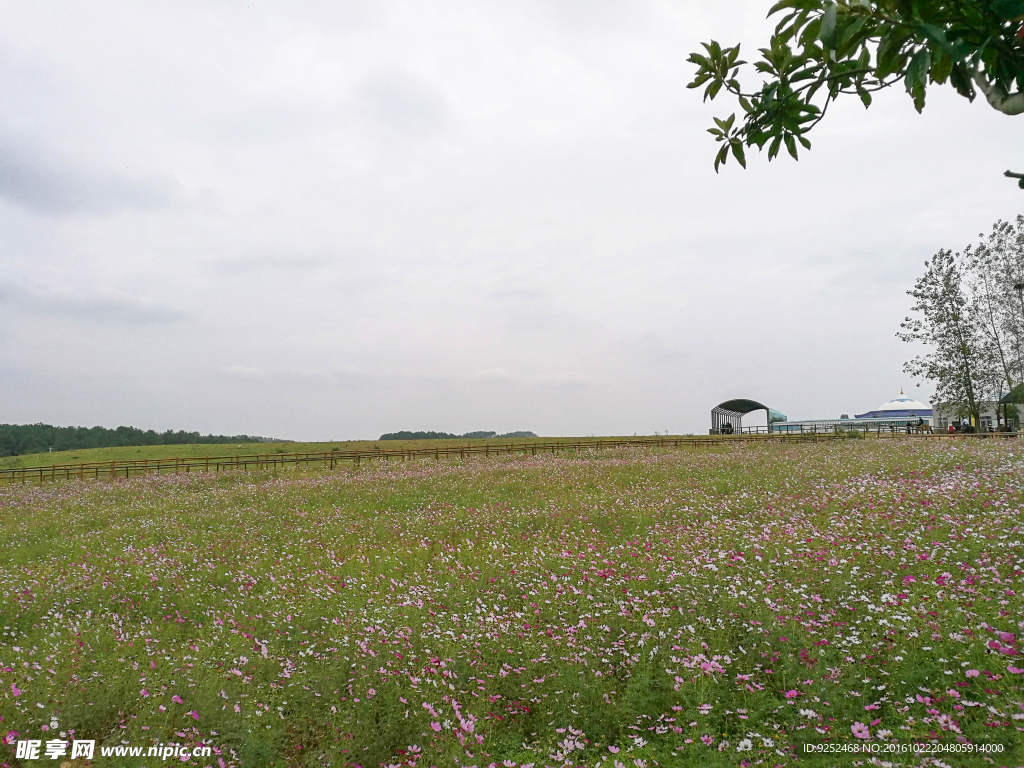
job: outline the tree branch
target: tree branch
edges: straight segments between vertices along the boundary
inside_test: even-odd
[[[1020,92],[1010,95],[999,83],[990,83],[979,70],[974,70],[973,78],[979,89],[984,93],[989,104],[998,111],[1007,115],[1018,115],[1024,113],[1024,92]]]

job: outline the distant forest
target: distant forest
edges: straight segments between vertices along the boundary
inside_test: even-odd
[[[63,451],[95,448],[158,445],[246,443],[268,442],[266,438],[243,435],[232,436],[214,435],[202,435],[198,432],[174,431],[169,430],[161,433],[124,426],[113,429],[98,427],[57,427],[41,423],[28,425],[0,424],[0,456],[13,456],[51,451]]]
[[[535,438],[536,434],[530,431],[518,431],[501,434],[491,431],[484,431],[468,432],[461,435],[442,432],[422,431],[415,432],[407,431],[399,431],[401,432],[383,434],[378,440],[416,440],[439,439],[473,439],[496,438]]]

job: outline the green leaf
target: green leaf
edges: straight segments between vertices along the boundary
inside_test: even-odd
[[[992,0],[991,3],[993,10],[1002,21],[1008,21],[1024,16],[1024,0]]]
[[[731,144],[732,153],[741,166],[741,167],[746,168],[746,164],[743,146],[742,142],[739,140],[734,140]]]
[[[770,160],[774,159],[778,154],[781,144],[782,140],[782,136],[776,136],[772,142],[770,146],[768,156]]]
[[[770,16],[781,10],[788,8],[792,8],[796,6],[800,3],[800,0],[781,0],[772,6],[767,15]]]
[[[868,17],[861,17],[846,26],[840,38],[839,46],[842,50],[847,51],[855,46],[858,36],[868,22]]]
[[[830,48],[834,48],[835,44],[837,17],[837,3],[831,2],[826,7],[822,18],[820,30],[818,37],[824,45]]]
[[[870,107],[872,102],[872,98],[871,93],[863,89],[859,88],[858,90],[858,94],[862,102],[866,108]]]
[[[809,22],[800,36],[799,42],[802,46],[807,47],[814,41],[819,39],[822,23],[821,16]]]
[[[944,83],[949,78],[953,65],[953,58],[946,49],[940,49],[937,57],[931,68],[930,74],[933,81],[940,84]]]
[[[798,159],[798,157],[795,140],[792,134],[786,134],[784,138],[787,150],[794,159]]]
[[[949,43],[945,31],[941,28],[935,25],[927,23],[922,23],[918,25],[918,29],[925,37],[941,46],[949,47]]]
[[[958,63],[953,66],[950,75],[950,82],[957,91],[960,94],[972,102],[976,94],[971,76],[967,72],[964,66]]]
[[[716,157],[715,163],[714,165],[716,173],[718,172],[719,166],[725,163],[728,157],[729,146],[727,144],[721,148]]]
[[[907,40],[907,34],[891,34],[882,37],[877,50],[876,59],[876,70],[875,75],[878,79],[882,79],[902,69],[903,62],[906,58],[903,54],[903,47]]]
[[[905,81],[906,88],[912,97],[917,111],[922,112],[925,105],[926,77],[930,67],[931,58],[928,48],[921,48],[913,57],[907,69]]]

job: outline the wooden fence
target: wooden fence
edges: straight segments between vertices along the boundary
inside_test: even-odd
[[[675,449],[708,447],[744,443],[797,443],[844,439],[844,434],[749,434],[701,436],[610,438],[521,443],[430,446],[419,448],[385,448],[358,450],[337,450],[307,453],[285,453],[127,460],[29,467],[0,468],[0,483],[21,483],[79,479],[116,479],[147,474],[237,471],[263,471],[302,466],[332,469],[344,465],[358,467],[365,462],[431,458],[435,460],[506,454],[538,455],[546,453],[596,451],[615,448],[638,447]],[[949,439],[999,437],[1016,437],[997,433],[974,435],[916,435],[912,439]],[[903,438],[902,434],[881,434],[880,438]]]

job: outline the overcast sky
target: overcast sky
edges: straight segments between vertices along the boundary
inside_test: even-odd
[[[928,400],[901,369],[911,350],[894,336],[910,304],[905,292],[937,248],[961,249],[998,220],[1024,212],[1024,193],[1000,174],[1008,168],[1024,171],[1024,117],[1010,118],[935,88],[921,116],[902,90],[886,93],[869,109],[841,103],[812,136],[815,148],[798,162],[751,154],[747,172],[730,163],[715,176],[710,117],[734,111],[731,103],[702,104],[685,57],[704,39],[764,45],[768,1],[547,0],[256,2],[34,2],[0,3],[0,422],[171,428],[313,440],[371,438],[391,430],[531,430],[543,435],[707,432],[710,408],[731,396],[755,398],[797,419],[873,409],[903,388]]]

